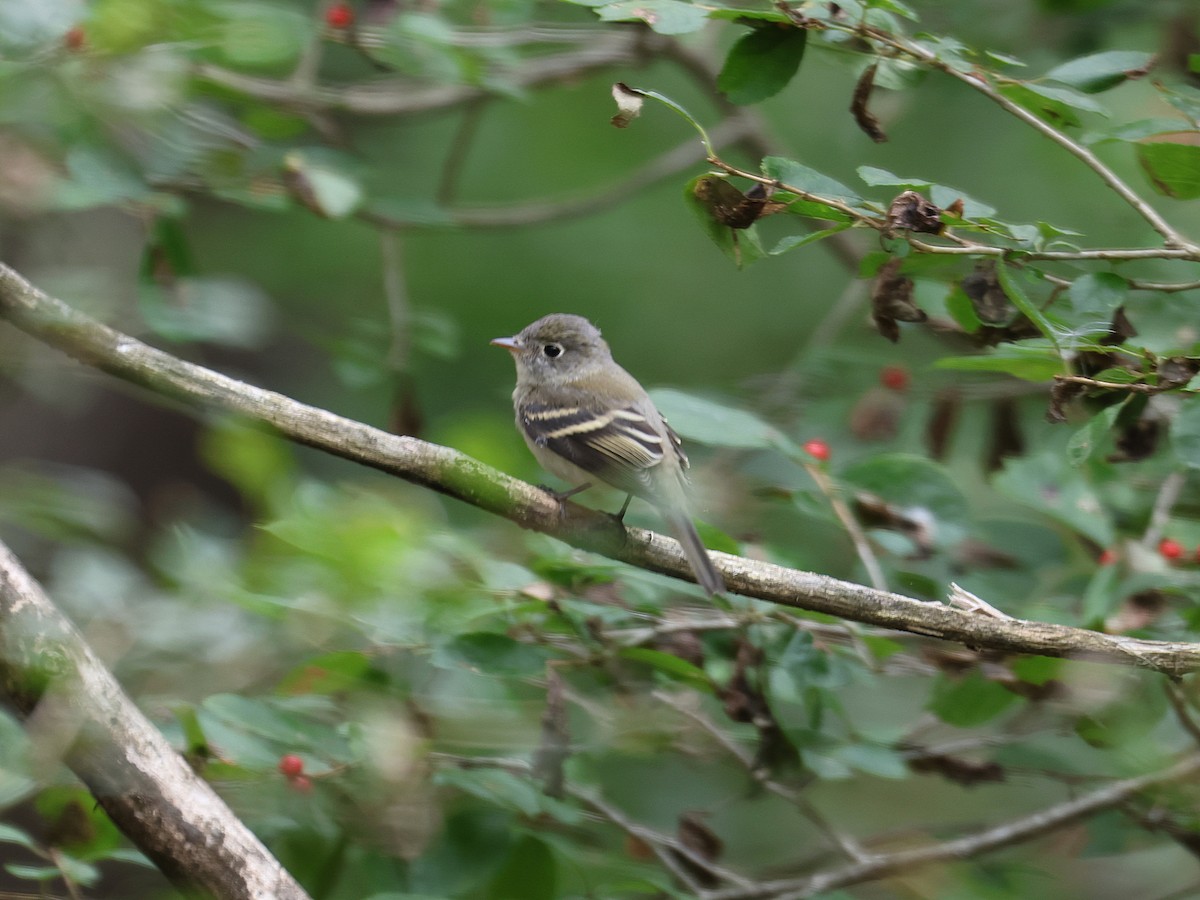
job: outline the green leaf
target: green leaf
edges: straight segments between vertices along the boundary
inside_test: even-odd
[[[810,194],[855,202],[863,202],[858,194],[834,179],[820,173],[796,161],[780,157],[769,156],[762,159],[762,172],[766,176]]]
[[[1101,499],[1079,471],[1071,468],[1067,460],[1057,453],[1046,452],[1040,455],[1006,460],[1003,470],[994,476],[993,484],[1001,493],[1049,516],[1104,547],[1112,545],[1115,539],[1112,522]]]
[[[473,671],[494,676],[529,677],[543,673],[548,653],[542,648],[522,643],[502,634],[491,632],[471,632],[456,637],[438,649],[433,656],[433,663],[442,668],[454,668],[465,667]]]
[[[961,728],[978,727],[998,716],[1019,700],[1017,696],[997,683],[987,679],[977,671],[973,671],[965,677],[957,679],[942,675],[935,683],[928,708],[945,723]]]
[[[619,651],[620,657],[645,664],[667,675],[675,680],[707,693],[713,693],[712,681],[702,669],[676,655],[644,647],[628,647]]]
[[[602,6],[597,12],[602,21],[643,21],[655,32],[667,35],[683,34],[699,30],[705,23],[707,15],[703,8],[680,0],[622,0]]]
[[[1100,625],[1118,606],[1121,596],[1117,589],[1120,576],[1119,567],[1113,564],[1098,566],[1084,591],[1081,614],[1082,624],[1089,627]]]
[[[829,228],[809,232],[805,234],[787,236],[781,239],[777,243],[768,253],[773,256],[816,242],[845,230],[850,227],[847,223]]]
[[[1171,443],[1175,457],[1183,465],[1191,469],[1200,469],[1200,397],[1189,396],[1184,398],[1171,426]]]
[[[296,61],[312,37],[312,19],[297,10],[281,5],[261,3],[249,3],[239,0],[220,4],[218,8],[224,20],[217,46],[229,63],[250,68],[278,68]]]
[[[151,193],[135,168],[125,160],[106,148],[90,147],[81,143],[74,143],[66,156],[67,178],[57,184],[53,201],[59,209],[76,210],[146,199]]]
[[[1056,348],[1042,338],[1001,345],[985,355],[940,358],[935,364],[935,368],[970,371],[994,371],[1003,372],[1022,379],[1037,382],[1046,381],[1063,372],[1063,363]]]
[[[487,900],[554,900],[559,896],[557,880],[558,874],[556,857],[551,848],[547,843],[531,835],[523,835],[514,845],[507,859],[488,887],[486,895]]]
[[[864,743],[844,744],[831,754],[854,769],[877,777],[889,779],[904,779],[910,774],[907,764],[902,754],[889,747]]]
[[[1096,53],[1072,60],[1055,67],[1044,75],[1045,79],[1065,84],[1085,93],[1098,93],[1119,85],[1129,78],[1131,72],[1142,73],[1148,68],[1154,58],[1153,54],[1139,51],[1123,51],[1115,50]]]
[[[227,418],[218,421],[205,433],[200,442],[201,457],[211,471],[228,480],[246,497],[265,507],[282,490],[288,489],[293,483],[295,468],[290,446],[277,435],[232,418]]]
[[[950,543],[960,538],[959,530],[965,526],[968,516],[968,504],[956,480],[944,466],[921,456],[899,453],[877,455],[852,465],[841,472],[841,478],[845,483],[880,496],[888,503],[902,508],[921,512],[932,517],[936,525],[934,536],[939,545]]]
[[[1185,123],[1177,118],[1160,117],[1133,121],[1083,135],[1083,142],[1089,145],[1112,141],[1139,142],[1147,138],[1164,134],[1175,134],[1197,136],[1197,131],[1183,128]]]
[[[371,659],[360,651],[335,651],[312,658],[285,676],[279,684],[279,692],[287,694],[323,694],[340,693],[363,685],[372,669]]]
[[[1126,302],[1128,295],[1128,282],[1120,276],[1109,272],[1084,274],[1073,281],[1068,290],[1067,296],[1074,311],[1081,314],[1096,316],[1102,318],[1106,329],[1116,309]]]
[[[447,768],[438,772],[433,779],[435,784],[453,787],[487,802],[519,813],[526,816],[534,816],[541,810],[542,796],[538,787],[530,780],[497,768],[481,768],[472,769],[460,768]]]
[[[38,845],[32,838],[19,828],[4,823],[0,823],[0,843],[4,843],[17,844],[31,850],[36,849]]]
[[[782,432],[751,413],[673,389],[657,389],[650,392],[657,407],[668,419],[671,425],[683,438],[711,445],[751,449],[778,449],[798,453],[799,449]]]
[[[856,171],[860,178],[870,186],[892,187],[902,190],[912,190],[929,195],[930,199],[940,207],[945,208],[960,199],[963,204],[962,218],[967,220],[984,219],[995,215],[996,210],[992,207],[972,199],[956,189],[923,179],[898,176],[886,170],[872,166],[860,166]]]
[[[808,30],[793,28],[780,28],[773,25],[753,28],[732,46],[717,79],[717,86],[731,102],[740,105],[752,104],[773,96],[783,89],[797,72],[804,54]]]
[[[995,270],[1001,287],[1012,302],[1042,333],[1057,349],[1056,329],[1047,315],[1032,301],[1012,267],[1001,263]]]
[[[1111,430],[1118,415],[1124,407],[1125,402],[1107,407],[1089,420],[1087,424],[1075,432],[1068,443],[1066,451],[1067,458],[1071,465],[1077,467],[1086,463],[1103,443]]]
[[[1076,111],[1084,111],[1108,116],[1107,109],[1085,95],[1069,88],[1059,88],[1025,82],[1002,84],[998,90],[1005,97],[1028,110],[1056,127],[1076,127],[1082,123]]]
[[[1138,161],[1156,191],[1165,196],[1182,200],[1200,199],[1200,146],[1159,140],[1143,142],[1137,145]]]
[[[717,246],[740,268],[767,255],[760,242],[755,224],[745,228],[733,228],[714,216],[710,194],[713,187],[723,184],[723,180],[709,173],[690,180],[685,187],[684,200],[699,220],[702,227]],[[705,190],[700,190],[703,184],[708,186]]]

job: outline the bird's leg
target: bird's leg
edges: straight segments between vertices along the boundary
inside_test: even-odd
[[[628,493],[621,509],[613,515],[617,522],[623,524],[623,519],[631,502],[633,495]]]
[[[544,485],[539,485],[540,489],[551,495],[561,503],[579,493],[591,487],[592,482],[586,482],[582,484],[565,491],[559,491]]]

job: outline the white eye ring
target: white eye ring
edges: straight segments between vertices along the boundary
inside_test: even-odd
[[[553,359],[559,357],[563,352],[563,348],[560,344],[554,343],[548,343],[543,346],[542,351],[547,358]]]

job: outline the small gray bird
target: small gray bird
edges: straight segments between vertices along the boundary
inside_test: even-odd
[[[725,587],[695,529],[689,509],[685,470],[689,463],[678,438],[640,384],[612,359],[611,353],[599,330],[583,317],[553,313],[534,322],[514,336],[492,340],[491,344],[510,350],[516,363],[517,381],[513,396],[517,426],[535,457],[544,468],[575,487],[564,497],[582,490],[600,480],[629,494],[618,516],[623,516],[632,495],[645,499],[660,511],[685,553],[698,582],[710,595],[723,594]]]

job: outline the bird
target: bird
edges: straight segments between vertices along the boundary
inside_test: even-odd
[[[610,348],[595,325],[579,315],[556,313],[542,317],[512,336],[493,339],[491,344],[511,351],[518,375],[513,400],[517,427],[535,458],[548,471],[574,487],[556,495],[563,500],[601,481],[628,494],[617,518],[621,521],[634,495],[655,506],[680,544],[698,583],[711,597],[725,593],[725,586],[692,522],[686,471],[690,465],[679,438],[638,381],[613,360]]]

